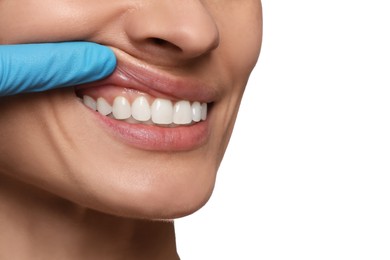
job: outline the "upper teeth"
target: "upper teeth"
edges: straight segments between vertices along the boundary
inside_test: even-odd
[[[151,122],[155,124],[168,125],[172,124],[181,125],[191,124],[193,122],[198,122],[207,118],[207,103],[192,102],[192,104],[188,101],[182,100],[174,103],[168,99],[156,98],[150,106],[148,99],[143,96],[139,96],[133,100],[132,105],[124,96],[116,96],[111,106],[103,97],[100,97],[96,100],[90,96],[84,95],[83,98],[83,103],[88,107],[98,112],[103,115],[112,117],[119,120],[125,120],[129,122]]]

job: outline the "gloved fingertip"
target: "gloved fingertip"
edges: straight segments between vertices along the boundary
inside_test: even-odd
[[[117,64],[117,60],[115,55],[112,49],[108,47],[101,45],[97,45],[102,48],[102,55],[104,60],[106,60],[106,61],[103,68],[102,69],[102,75],[107,76],[111,74],[115,69]]]
[[[102,79],[110,75],[115,70],[117,63],[116,57],[112,49],[106,46],[91,42],[71,42],[61,43],[60,47],[61,56],[63,57],[61,67],[66,70],[67,78],[60,78],[64,83],[57,86],[69,86],[87,83]]]

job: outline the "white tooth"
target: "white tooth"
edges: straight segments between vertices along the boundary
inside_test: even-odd
[[[93,110],[95,110],[95,112],[97,108],[97,104],[96,102],[92,97],[85,95],[83,97],[83,101],[84,105],[85,105]]]
[[[186,101],[178,101],[174,106],[173,111],[174,109],[173,116],[173,123],[178,124],[190,124],[192,121],[192,111],[190,102]]]
[[[112,113],[112,108],[111,106],[104,98],[100,97],[97,100],[97,111],[101,114],[106,116],[107,115],[111,113]]]
[[[201,115],[202,107],[200,103],[198,102],[194,102],[192,105],[192,120],[196,122],[199,122],[201,119]]]
[[[153,123],[158,124],[171,124],[173,121],[173,106],[171,100],[161,99],[158,98],[153,102],[151,110],[152,118]]]
[[[151,116],[151,111],[149,103],[145,97],[141,96],[139,97],[137,97],[132,104],[132,117],[137,120],[140,121],[144,122],[150,120]]]
[[[207,118],[207,103],[203,103],[202,106],[201,118],[202,120],[206,120]]]
[[[121,96],[117,96],[114,100],[113,105],[113,114],[116,120],[117,119],[126,119],[130,117],[131,117],[131,109],[130,105],[128,101],[125,97]]]

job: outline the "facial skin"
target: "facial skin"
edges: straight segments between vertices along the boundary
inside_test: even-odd
[[[207,121],[209,133],[201,144],[181,149],[165,149],[145,148],[126,142],[102,124],[100,118],[80,101],[73,88],[2,98],[0,102],[0,155],[0,174],[72,202],[78,205],[116,216],[151,219],[170,219],[190,214],[204,205],[212,193],[218,168],[229,141],[247,80],[257,60],[261,43],[261,8],[259,0],[171,0],[167,1],[147,0],[119,0],[115,1],[97,0],[0,0],[0,44],[71,41],[76,40],[96,42],[111,47],[119,58],[119,65],[128,61],[175,79],[200,82],[203,87],[210,90],[211,103]],[[161,93],[157,90],[151,95],[158,97]],[[176,100],[173,96],[163,94],[166,98]]]

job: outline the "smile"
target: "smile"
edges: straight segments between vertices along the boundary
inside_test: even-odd
[[[91,119],[96,121],[109,135],[126,144],[143,150],[164,151],[186,151],[195,149],[207,143],[209,138],[214,105],[221,97],[220,88],[201,81],[193,77],[177,76],[152,67],[137,60],[118,49],[114,49],[118,62],[117,67],[112,75],[100,81],[81,85],[75,87],[76,96],[80,99],[82,104],[92,112]]]

